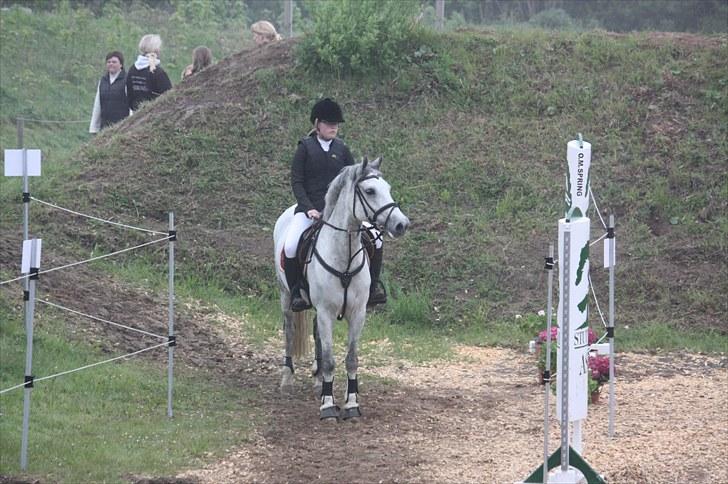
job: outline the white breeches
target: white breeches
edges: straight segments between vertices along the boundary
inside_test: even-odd
[[[285,257],[290,258],[295,257],[299,240],[303,232],[312,225],[314,221],[308,218],[305,212],[299,212],[294,214],[294,215],[287,232],[284,244],[284,251]]]

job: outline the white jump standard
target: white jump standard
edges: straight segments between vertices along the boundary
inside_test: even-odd
[[[523,482],[564,483],[590,483],[604,484],[604,480],[581,456],[582,447],[581,422],[587,418],[589,358],[589,320],[588,316],[589,282],[590,219],[586,217],[590,194],[590,180],[591,144],[582,141],[580,134],[579,139],[570,141],[567,146],[566,214],[558,223],[559,301],[557,313],[558,336],[557,343],[556,413],[560,421],[560,448],[549,457],[548,452],[549,414],[550,348],[552,273],[554,265],[552,245],[544,267],[548,272],[546,363],[544,378],[546,382],[544,412],[544,462]],[[612,349],[613,323],[613,297],[610,297],[610,323],[608,330]],[[613,276],[610,280],[610,296],[613,292]],[[613,237],[613,229],[607,235]],[[608,257],[613,261],[613,252]],[[611,391],[610,401],[614,399]]]

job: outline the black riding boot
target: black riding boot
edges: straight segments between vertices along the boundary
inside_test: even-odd
[[[298,259],[285,257],[284,264],[284,271],[291,295],[291,310],[294,312],[299,312],[312,308],[302,297],[300,293],[301,271],[300,265]]]
[[[369,297],[367,305],[383,304],[387,302],[387,298],[386,291],[383,284],[380,279],[383,257],[383,248],[375,248],[370,263],[370,271],[371,281]]]

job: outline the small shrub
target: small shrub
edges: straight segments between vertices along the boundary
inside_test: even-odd
[[[406,60],[409,47],[414,45],[420,30],[416,22],[418,3],[410,0],[384,0],[378,1],[342,0],[335,2],[313,2],[309,4],[312,22],[302,42],[298,55],[299,61],[309,69],[322,70],[329,70],[339,76],[343,74],[362,74],[372,71],[383,71],[394,70]]]

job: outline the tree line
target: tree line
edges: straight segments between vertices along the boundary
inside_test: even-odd
[[[624,32],[648,30],[705,33],[728,33],[728,0],[445,0],[445,17],[450,28],[485,25],[529,24],[552,29],[599,28],[616,32]],[[20,6],[33,9],[52,10],[64,4],[73,8],[86,8],[100,16],[109,5],[122,10],[142,5],[146,7],[184,15],[192,18],[199,17],[211,19],[244,19],[249,23],[264,18],[280,25],[282,21],[285,0],[134,0],[130,2],[123,0],[38,0],[31,2],[27,0],[0,0],[0,7]],[[301,32],[319,3],[333,0],[293,0],[295,30]],[[393,1],[418,3],[426,19],[434,17],[435,0],[358,0],[363,2],[384,3]]]

